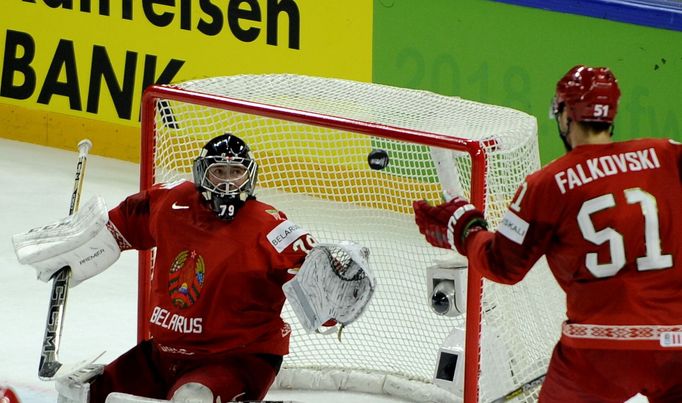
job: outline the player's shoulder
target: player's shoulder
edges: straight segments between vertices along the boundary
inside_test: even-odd
[[[281,253],[300,238],[305,237],[310,234],[308,230],[289,219],[284,212],[268,204],[255,199],[248,200],[242,210],[239,214],[246,214],[250,221],[250,228],[257,229],[274,248],[277,252]]]
[[[677,161],[682,157],[682,144],[674,139],[666,138],[643,138],[641,139],[634,139],[616,143],[621,147],[621,151],[626,152],[647,153],[658,160],[664,161],[668,160]]]
[[[659,139],[650,139],[653,143],[657,147],[661,149],[670,151],[676,154],[682,153],[682,143],[676,140],[668,138],[661,138]]]
[[[569,152],[551,161],[540,169],[528,175],[525,179],[525,185],[530,192],[545,198],[555,195],[559,196],[560,190],[556,185],[556,177],[565,171],[569,170],[582,160],[573,152]]]
[[[196,188],[192,182],[185,180],[177,180],[177,181],[157,183],[150,187],[147,191],[152,199],[167,198],[165,197],[186,198],[181,195],[191,195],[196,193]]]
[[[149,188],[147,192],[151,203],[156,206],[163,206],[169,203],[180,203],[183,205],[187,205],[194,202],[197,198],[198,193],[195,186],[191,181],[183,180],[178,180],[178,181],[158,183]]]
[[[288,219],[286,214],[271,205],[254,198],[247,201],[243,208],[248,215],[252,219],[271,226],[275,226]]]
[[[551,161],[541,168],[527,175],[526,179],[526,183],[536,185],[536,186],[553,178],[556,173],[564,169],[568,165],[570,164],[570,160],[571,159],[567,158],[568,154],[566,154]]]
[[[254,199],[247,202],[245,206],[249,206],[249,218],[255,221],[252,228],[259,228],[265,242],[271,245],[277,253],[283,253],[294,244],[294,250],[302,251],[301,246],[296,246],[298,242],[305,242],[301,245],[312,245],[314,242],[310,232],[304,227],[294,222],[287,217],[285,213],[270,205]]]
[[[668,138],[642,138],[638,139],[635,139],[623,141],[615,143],[624,147],[625,148],[632,148],[636,149],[651,148],[651,147],[664,149],[669,148],[669,149],[676,148],[682,145],[681,143],[675,140]]]
[[[174,181],[166,182],[162,182],[154,184],[150,189],[151,191],[160,192],[181,192],[186,191],[190,189],[194,190],[196,188],[192,182],[182,179]]]
[[[641,151],[653,148],[656,149],[672,149],[677,147],[680,143],[670,139],[664,138],[641,138],[614,142],[606,144],[583,145],[555,159],[548,163],[541,169],[530,175],[538,178],[551,177],[555,174],[584,161],[591,158],[620,153]]]

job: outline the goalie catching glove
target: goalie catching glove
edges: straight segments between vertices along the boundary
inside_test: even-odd
[[[53,224],[32,229],[27,232],[14,235],[12,239],[16,256],[19,263],[33,266],[37,273],[37,278],[45,282],[49,281],[53,275],[65,266],[69,266],[71,270],[71,287],[103,271],[115,262],[119,257],[122,249],[113,234],[118,232],[113,225],[109,223],[108,213],[104,200],[100,197],[94,197],[75,213]]]
[[[328,320],[335,320],[342,328],[359,318],[372,298],[376,283],[375,278],[369,269],[368,260],[369,250],[352,242],[343,242],[339,244],[317,244],[308,255],[295,277],[283,286],[283,290],[299,321],[307,332],[315,331]]]
[[[462,255],[466,256],[466,240],[469,235],[474,232],[487,229],[487,224],[481,211],[465,199],[458,196],[449,201],[435,206],[430,205],[426,200],[413,201],[413,207],[415,214],[415,221],[420,231],[431,245],[447,249],[454,248]]]

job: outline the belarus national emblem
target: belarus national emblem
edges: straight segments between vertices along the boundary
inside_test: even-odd
[[[186,308],[194,304],[198,300],[204,282],[205,270],[204,258],[193,251],[184,250],[178,254],[171,265],[168,284],[169,295],[174,305],[179,308]]]

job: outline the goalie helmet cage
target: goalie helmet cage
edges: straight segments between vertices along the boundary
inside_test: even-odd
[[[484,211],[494,228],[526,175],[540,167],[535,118],[516,110],[423,91],[355,81],[284,74],[215,77],[147,88],[142,101],[141,190],[153,184],[191,178],[191,163],[207,140],[228,131],[249,143],[259,164],[256,197],[284,211],[290,219],[309,230],[320,242],[354,241],[370,249],[370,263],[377,279],[377,290],[363,317],[345,329],[341,342],[335,337],[304,333],[287,304],[282,317],[292,325],[291,348],[275,386],[290,388],[339,389],[396,395],[415,401],[491,401],[544,373],[553,346],[558,338],[565,305],[560,292],[547,268],[534,269],[522,282],[510,288],[484,280],[475,270],[468,270],[467,314],[457,317],[436,316],[430,309],[425,270],[436,261],[456,257],[457,253],[429,246],[414,223],[411,201],[423,198],[437,203],[444,189],[462,194]],[[454,328],[466,329],[464,386],[446,390],[436,387],[433,380],[440,346]],[[153,269],[153,252],[140,252],[138,339],[148,338],[149,284]],[[387,151],[390,163],[382,170],[370,169],[367,157],[374,148]],[[535,401],[535,392],[518,401]]]

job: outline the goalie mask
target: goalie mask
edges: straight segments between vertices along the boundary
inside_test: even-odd
[[[257,177],[257,165],[248,146],[238,137],[227,133],[211,140],[203,147],[199,156],[193,162],[193,176],[196,187],[214,212],[222,219],[229,220],[233,219],[239,209],[245,203],[247,199],[253,196]]]

